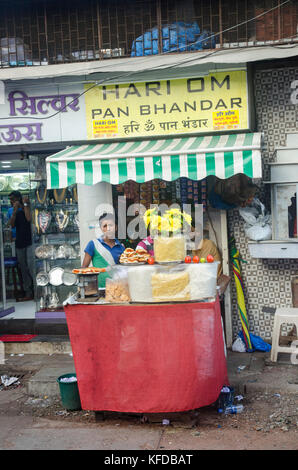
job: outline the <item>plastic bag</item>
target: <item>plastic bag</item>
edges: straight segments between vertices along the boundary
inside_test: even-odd
[[[115,266],[112,270],[110,275],[111,277],[106,279],[105,298],[106,302],[117,303],[126,303],[131,301],[130,297],[128,285],[128,280],[127,269],[119,266]]]
[[[265,207],[256,197],[250,206],[243,208],[239,208],[239,213],[244,220],[245,220],[244,229],[246,236],[251,240],[257,241],[266,240],[270,240],[272,237],[272,228],[271,215],[265,213]]]
[[[205,30],[201,33],[198,24],[195,22],[190,23],[178,22],[164,25],[161,30],[161,36],[162,52],[182,52],[196,50],[201,50],[205,48],[215,48],[215,39],[211,32]],[[159,40],[159,28],[156,26],[135,39],[132,44],[132,49],[131,56],[142,56],[158,54],[159,52],[158,46]]]
[[[250,338],[252,346],[252,350],[249,350],[249,352],[257,351],[268,352],[271,350],[271,345],[263,340],[261,337],[254,335],[251,332],[250,334]],[[238,335],[242,340],[243,342],[244,340],[244,336],[242,331],[240,331]]]
[[[232,351],[237,352],[246,352],[246,348],[245,344],[242,339],[238,336],[232,345]]]
[[[192,263],[188,265],[187,269],[189,274],[190,280],[190,292],[191,300],[202,300],[206,299],[215,298],[217,294],[217,274],[219,262],[215,262],[211,263],[197,263],[199,264]]]

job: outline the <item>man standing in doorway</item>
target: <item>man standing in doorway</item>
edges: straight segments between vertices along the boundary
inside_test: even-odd
[[[21,301],[33,300],[33,259],[31,225],[31,214],[29,200],[27,196],[22,197],[21,193],[18,191],[13,191],[9,196],[13,208],[13,212],[9,222],[12,228],[16,228],[16,240],[15,242],[17,259],[19,263],[22,275],[25,294],[24,298],[18,299]]]

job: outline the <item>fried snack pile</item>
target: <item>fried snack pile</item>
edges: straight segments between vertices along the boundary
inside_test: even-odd
[[[131,248],[126,248],[124,252],[121,255],[119,260],[120,264],[132,264],[143,263],[147,262],[147,261],[150,256],[148,252],[146,250],[142,249],[134,250]]]

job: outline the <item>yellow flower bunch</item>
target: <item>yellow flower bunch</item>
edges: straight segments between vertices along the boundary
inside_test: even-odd
[[[192,218],[188,213],[182,212],[178,209],[170,209],[166,211],[163,216],[158,215],[157,208],[153,208],[146,211],[143,217],[145,224],[147,229],[150,224],[150,230],[156,230],[160,232],[175,232],[181,230],[184,220],[190,227]]]

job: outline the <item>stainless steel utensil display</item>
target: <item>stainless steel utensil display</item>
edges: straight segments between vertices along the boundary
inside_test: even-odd
[[[59,286],[63,284],[62,276],[64,271],[64,269],[60,267],[55,267],[49,271],[49,281],[51,285],[55,286]]]
[[[36,278],[36,282],[38,286],[44,286],[48,285],[49,281],[49,277],[47,273],[45,271],[41,271],[37,273]]]

